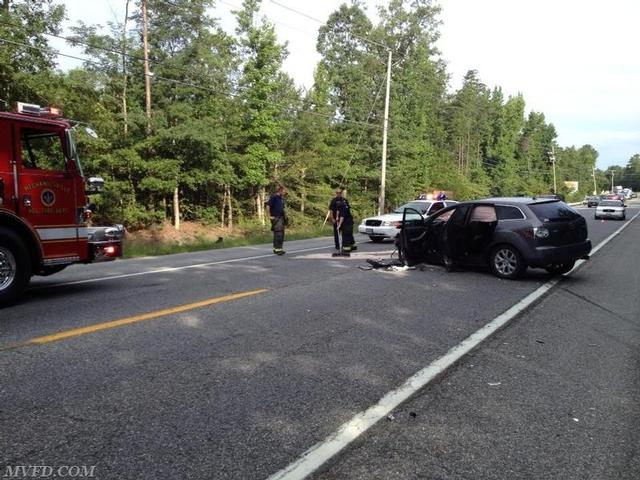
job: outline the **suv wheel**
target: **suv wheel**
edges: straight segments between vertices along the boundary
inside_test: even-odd
[[[509,279],[515,279],[520,277],[524,272],[526,268],[526,265],[520,253],[513,247],[509,245],[502,245],[493,249],[489,257],[490,267],[493,273],[500,278]]]
[[[20,238],[11,231],[0,227],[0,305],[15,301],[26,287],[31,277],[31,263],[29,255]]]
[[[575,265],[575,260],[570,262],[560,263],[555,263],[547,266],[545,269],[548,272],[553,275],[559,275],[564,274],[570,271]]]

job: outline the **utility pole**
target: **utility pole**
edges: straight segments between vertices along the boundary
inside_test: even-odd
[[[592,167],[592,172],[593,182],[594,186],[593,195],[597,195],[597,189],[595,171],[595,166]]]
[[[386,87],[385,104],[384,110],[382,155],[381,178],[380,191],[378,205],[378,215],[384,214],[385,197],[386,175],[387,140],[389,111],[390,91],[392,57],[392,51],[389,49],[388,57]]]
[[[128,134],[128,119],[127,96],[127,85],[128,81],[127,64],[126,54],[127,44],[126,45],[127,37],[127,23],[129,15],[129,6],[130,0],[126,0],[124,22],[122,32],[122,57],[123,79],[122,99],[123,119],[123,133],[126,138]]]
[[[151,135],[151,73],[149,67],[149,58],[148,35],[148,25],[147,6],[148,0],[143,0],[142,3],[143,25],[143,44],[144,66],[145,83],[146,105],[146,131],[147,135]]]
[[[611,188],[610,192],[613,193],[614,193],[614,172],[612,169],[611,174]]]
[[[556,164],[556,160],[554,151],[554,147],[552,145],[552,149],[549,154],[549,158],[552,164],[553,176],[553,193],[555,194],[557,193],[556,174],[556,170],[555,166]]]

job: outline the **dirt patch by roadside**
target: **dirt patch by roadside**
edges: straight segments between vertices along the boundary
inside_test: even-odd
[[[181,222],[180,226],[180,230],[176,230],[171,223],[165,222],[164,224],[155,226],[147,229],[131,232],[127,232],[127,237],[132,240],[138,240],[169,244],[182,244],[191,243],[197,240],[217,241],[243,237],[246,233],[242,230],[237,228],[233,229],[205,225],[195,222]]]

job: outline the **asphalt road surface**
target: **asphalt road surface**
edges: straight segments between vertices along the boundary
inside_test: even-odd
[[[268,245],[124,261],[92,266],[74,266],[52,277],[36,278],[21,304],[0,310],[0,477],[17,466],[95,466],[93,479],[265,479],[297,463],[308,449],[325,443],[345,424],[538,289],[549,284],[550,276],[541,270],[529,270],[522,281],[503,281],[482,270],[447,272],[437,266],[397,271],[364,270],[365,259],[390,257],[393,245],[363,242],[350,259],[331,258],[331,238],[286,242],[287,256],[273,256]],[[389,413],[328,461],[323,460],[315,478],[404,479],[548,478],[577,479],[640,478],[640,382],[638,376],[640,336],[640,222],[593,221],[593,211],[584,210],[594,247],[625,224],[626,228],[507,325]],[[626,213],[633,218],[640,210],[633,203]]]

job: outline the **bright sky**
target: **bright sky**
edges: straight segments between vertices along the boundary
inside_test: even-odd
[[[442,25],[439,46],[451,77],[450,88],[458,88],[465,73],[470,69],[477,70],[482,81],[490,87],[501,86],[506,95],[523,94],[529,110],[541,111],[556,128],[560,146],[591,144],[600,153],[598,167],[603,169],[610,165],[625,165],[631,156],[640,153],[640,60],[637,22],[640,17],[640,1],[636,0],[527,0],[440,0]],[[319,58],[315,50],[316,34],[320,23],[283,7],[291,8],[323,22],[344,1],[336,0],[263,0],[262,13],[275,25],[280,41],[288,41],[289,56],[284,67],[300,86],[311,87],[314,67]],[[87,11],[87,0],[64,0],[71,25],[80,20],[90,24],[123,19],[125,0],[91,0],[91,9]],[[242,0],[218,0],[213,15],[219,18],[224,28],[233,32],[234,24],[230,11],[240,7]],[[376,7],[383,0],[366,0],[370,17],[375,18]],[[63,51],[70,52],[68,45],[54,44]],[[71,66],[73,61],[63,60],[62,65]]]

